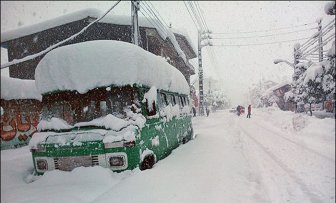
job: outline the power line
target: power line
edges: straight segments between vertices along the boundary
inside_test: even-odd
[[[311,41],[313,42],[307,44],[301,48],[301,51],[304,52],[309,52],[313,49],[317,47],[315,46],[318,46],[318,44],[314,45],[317,41],[318,43],[318,35],[316,35],[315,40]],[[332,29],[335,25],[330,25],[330,24],[329,22],[329,27],[324,30],[325,31],[321,33],[322,37],[327,35]],[[325,38],[327,38],[327,40],[330,36],[334,36],[335,34],[336,33],[332,33],[332,34]]]
[[[307,50],[308,48],[312,46],[317,42],[318,42],[318,38],[317,37],[313,38],[310,37],[310,38],[307,42],[303,43],[305,45],[301,45],[301,51]]]
[[[307,49],[309,46],[314,44],[318,39],[317,37],[319,36],[319,32],[317,32],[313,34],[310,39],[305,42],[301,45],[301,49]],[[335,20],[333,20],[331,21],[321,29],[322,35],[323,36],[333,28],[336,25],[332,24]],[[311,42],[316,41],[313,43]]]
[[[203,29],[204,31],[204,26],[195,9],[192,3],[193,2],[188,2],[192,12],[195,17],[196,20],[198,24],[202,31]]]
[[[315,48],[308,51],[304,54],[303,53],[302,57],[306,57],[318,50],[320,47],[319,46],[315,47],[312,48]],[[327,44],[331,41],[335,39],[335,35],[330,35],[332,36],[327,37],[322,44],[322,46],[326,45]]]
[[[146,8],[149,13],[148,13],[144,10],[149,16],[151,14],[153,18],[157,20],[157,23],[155,24],[160,25],[156,28],[160,28],[161,32],[162,30],[163,32],[173,45],[177,52],[180,57],[181,55],[181,57],[185,63],[187,63],[187,59],[185,54],[182,50],[176,39],[174,34],[168,27],[163,24],[165,24],[167,25],[163,19],[161,21],[156,12],[151,8],[155,6],[151,6],[147,4],[142,4],[144,5],[143,8]],[[146,16],[145,14],[141,12],[144,16]],[[164,23],[161,22],[163,21]]]
[[[197,12],[198,10],[198,15],[200,16],[202,23],[203,21],[204,27],[205,29],[209,30],[209,29],[206,22],[204,13],[203,12],[203,11],[199,5],[199,3],[197,2],[193,2],[195,5]]]
[[[154,10],[158,15],[161,20],[166,26],[167,27],[169,27],[166,22],[165,22],[163,18],[158,11],[150,1],[148,1],[148,2],[150,5],[149,7],[153,9],[154,9]],[[146,1],[145,1],[143,2],[146,4],[148,3]]]
[[[238,47],[243,46],[247,46],[262,45],[272,44],[281,43],[290,42],[302,40],[309,39],[307,38],[299,38],[301,39],[286,40],[282,41],[278,41],[266,43],[262,43],[246,44],[233,44],[235,45],[230,44],[226,44],[212,45],[213,46],[225,46],[230,47],[234,46]]]
[[[220,33],[212,33],[215,34],[234,34],[249,33],[264,32],[268,32],[277,30],[288,29],[300,27],[311,25],[316,23],[304,23],[306,24],[299,25],[288,27],[282,27],[273,29],[265,30],[248,31],[244,32],[236,32],[222,33],[224,32]]]
[[[302,43],[301,47],[304,48],[302,47],[308,46],[313,42],[314,45],[315,42],[313,41],[317,41],[318,40],[317,37],[317,32],[313,34],[306,42]]]
[[[157,21],[164,30],[167,31],[168,24],[167,26],[166,22],[162,20],[158,17],[159,13],[154,11],[152,7],[153,6],[151,6],[145,2],[143,2],[142,6],[143,4],[143,8],[144,7],[149,11],[153,18],[154,17],[156,20],[157,18]],[[155,14],[157,13],[158,15]],[[161,22],[163,21],[163,23]]]
[[[30,60],[47,53],[52,50],[68,41],[72,40],[81,34],[88,28],[95,23],[99,21],[107,15],[113,8],[119,4],[121,0],[118,1],[100,17],[95,20],[85,27],[79,32],[73,35],[62,41],[55,44],[40,52],[32,55],[30,55],[20,59],[15,59],[9,62],[2,65],[1,64],[1,69],[20,63]]]
[[[144,9],[140,10],[139,10],[142,14],[147,20],[149,22],[159,31],[163,33],[167,36],[168,36],[167,31],[164,26],[161,25],[159,21],[154,19],[156,17],[152,15],[154,14],[151,14],[151,13],[148,8],[143,6],[142,8]],[[145,13],[141,12],[144,11]]]
[[[189,9],[185,1],[183,1],[184,4],[191,18],[194,23],[195,26],[197,30],[199,30],[198,26],[194,19],[192,13],[191,15],[191,11],[189,11]]]
[[[322,28],[322,32],[325,28],[326,30],[326,26],[327,27],[330,25],[335,26],[335,24],[333,24],[335,21],[335,19],[332,20],[326,25]]]
[[[273,36],[286,35],[293,33],[296,33],[304,31],[316,29],[317,28],[308,28],[310,29],[305,29],[294,31],[282,33],[273,34],[263,35],[250,36],[238,37],[213,37],[210,39],[241,39],[250,38],[265,37]],[[214,32],[213,34],[215,34]]]

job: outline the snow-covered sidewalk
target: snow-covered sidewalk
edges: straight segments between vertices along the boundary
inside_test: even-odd
[[[55,171],[49,172],[40,177],[31,176],[33,167],[30,153],[27,147],[18,149],[1,151],[1,203],[29,202],[141,202],[145,203],[158,202],[196,203],[215,202],[335,202],[335,120],[330,118],[322,119],[280,111],[275,109],[253,109],[251,119],[246,119],[246,115],[239,117],[227,111],[213,113],[208,117],[197,117],[192,119],[197,138],[174,150],[171,155],[157,163],[152,170],[141,171],[137,169],[120,173],[114,173],[107,169],[99,167],[77,168],[71,172]]]

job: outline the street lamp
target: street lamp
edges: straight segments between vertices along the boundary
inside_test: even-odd
[[[282,63],[282,62],[287,64],[293,68],[295,67],[293,63],[291,63],[286,60],[280,59],[276,59],[275,61],[274,59],[274,64],[277,64]]]
[[[198,53],[199,71],[199,95],[200,99],[199,112],[200,115],[204,115],[204,102],[203,85],[203,75],[202,60],[201,49],[206,46],[212,46],[212,43],[208,40],[212,38],[211,37],[209,34],[213,33],[209,30],[201,32],[202,31],[198,31]],[[206,42],[202,44],[202,41],[204,41],[207,40]]]

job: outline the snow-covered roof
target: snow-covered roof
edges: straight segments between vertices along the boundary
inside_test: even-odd
[[[154,86],[160,89],[187,94],[189,94],[189,86],[185,78],[182,73],[168,63],[162,58],[142,49],[142,48],[126,42],[110,40],[99,40],[95,41],[89,41],[65,46],[57,48],[45,55],[37,66],[35,73],[36,85],[38,91],[42,94],[58,90],[76,90],[80,93],[84,93],[93,88],[107,86],[112,84],[121,85],[125,85],[142,84],[150,87]]]
[[[14,99],[34,99],[42,101],[42,95],[38,93],[38,92],[35,85],[35,81],[33,80],[26,80],[14,78],[9,77],[1,75],[1,99],[9,100]]]
[[[22,27],[17,29],[8,31],[1,33],[1,43],[11,40],[29,35],[36,33],[65,24],[83,19],[87,17],[98,18],[104,14],[104,13],[97,9],[86,9],[75,12],[52,19],[39,23],[27,26]],[[173,33],[168,28],[164,31],[156,26],[161,24],[155,19],[151,19],[152,22],[149,22],[149,20],[143,17],[138,17],[138,23],[140,27],[144,27],[155,28],[159,34],[163,39],[169,38],[180,57],[182,57],[185,62],[187,61],[186,57],[184,53],[181,49]],[[131,25],[131,16],[106,15],[106,16],[98,22],[105,23],[123,25]],[[156,23],[151,23],[154,21]]]
[[[282,82],[269,88],[264,92],[262,96],[265,97],[266,97],[273,93],[273,91],[282,87],[286,85],[289,85],[289,82]]]
[[[173,28],[170,28],[172,32],[180,35],[184,36],[188,42],[190,46],[194,52],[195,53],[197,53],[197,49],[196,48],[192,42],[190,37],[189,36],[187,32],[185,32],[185,30]]]

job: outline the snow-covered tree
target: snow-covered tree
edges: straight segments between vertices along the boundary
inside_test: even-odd
[[[275,84],[278,84],[273,81],[267,80],[268,81],[262,80],[257,84],[253,84],[251,88],[250,89],[250,95],[251,103],[252,107],[259,108],[264,106],[268,106],[269,102],[270,102],[269,100],[265,98],[265,92],[271,87],[277,85]]]
[[[212,91],[207,94],[205,94],[204,99],[205,97],[205,102],[207,106],[211,106],[213,110],[221,109],[225,109],[230,107],[230,101],[226,94],[225,93],[219,90],[215,90],[213,91]]]
[[[296,102],[302,102],[310,104],[316,103],[320,103],[325,101],[327,96],[335,92],[335,58],[329,57],[328,59],[318,63],[309,62],[305,63],[301,63],[296,66],[294,76],[293,74],[292,93],[287,94],[287,99],[292,100]],[[312,116],[311,107],[310,109],[310,113]]]

